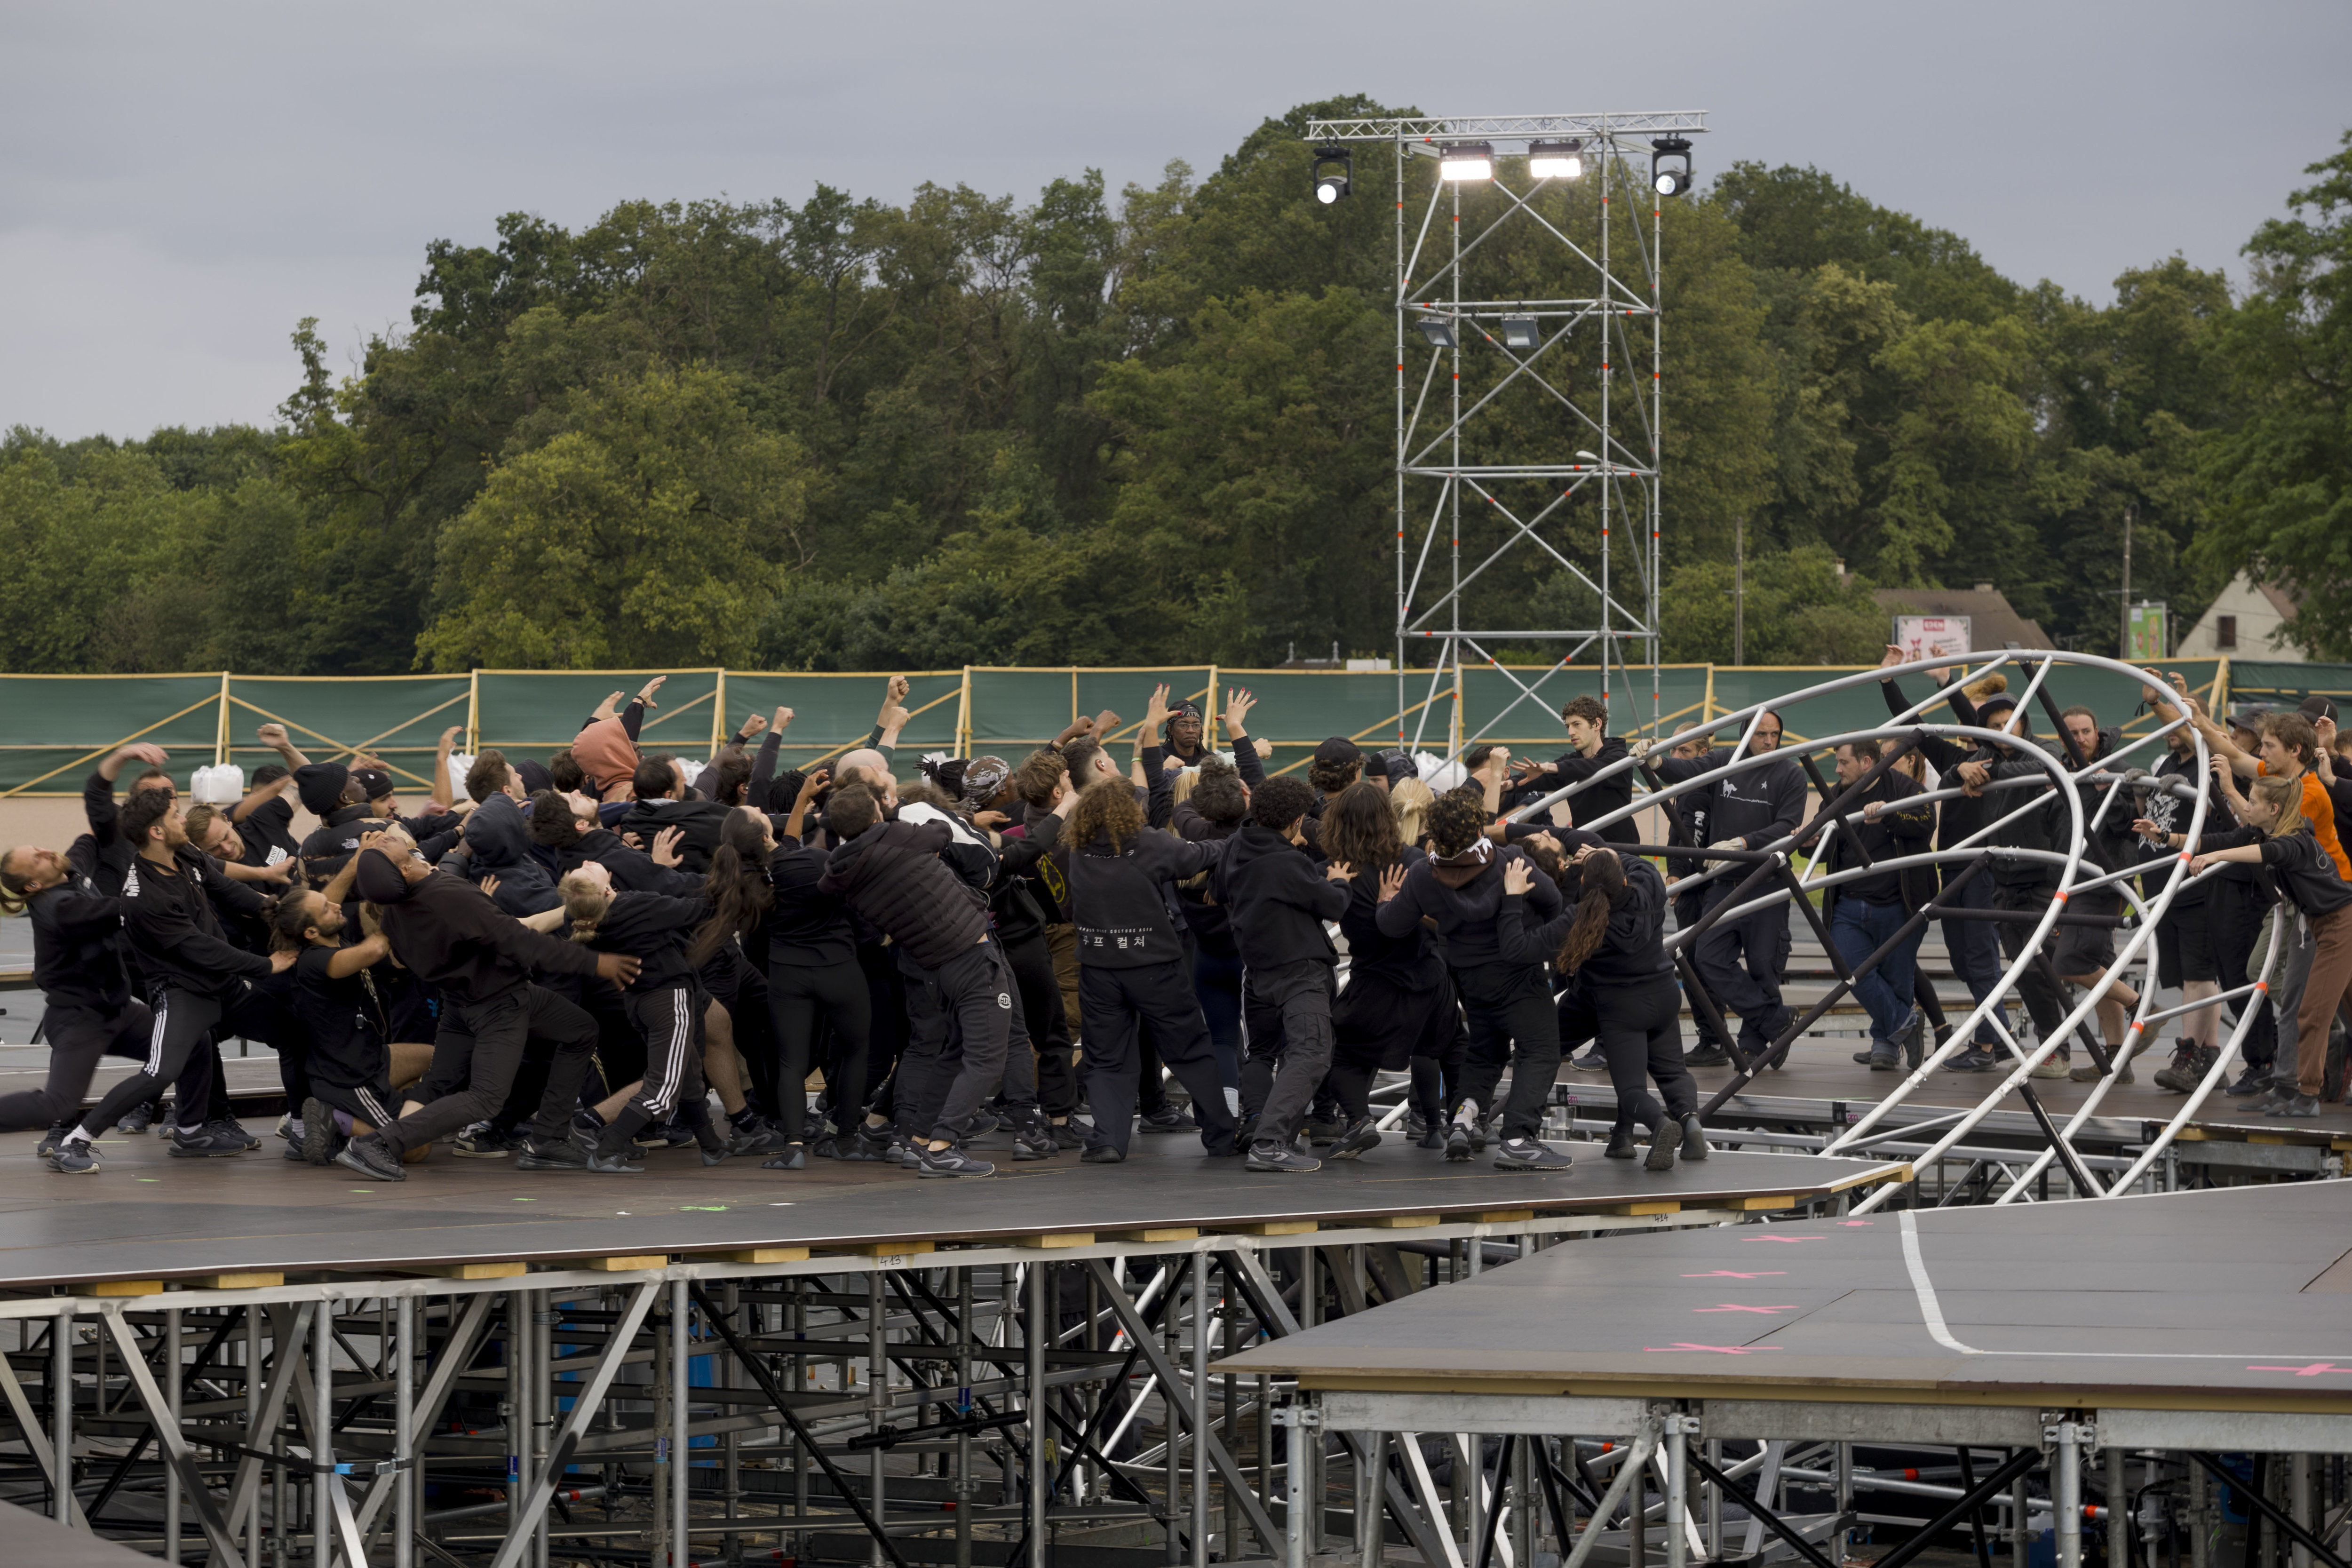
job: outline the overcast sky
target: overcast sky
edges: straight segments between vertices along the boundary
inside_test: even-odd
[[[1873,199],[1962,234],[2002,272],[2105,300],[2118,270],[2176,252],[2243,278],[2236,249],[2352,121],[2352,7],[2338,0],[2249,0],[2225,7],[2175,0],[1619,4],[1187,4],[802,5],[103,5],[18,0],[0,9],[0,418],[68,437],[269,418],[297,378],[288,337],[299,317],[317,315],[341,366],[366,333],[404,323],[427,241],[491,242],[498,214],[523,208],[575,227],[626,197],[804,198],[816,180],[896,203],[924,179],[1031,197],[1048,178],[1100,166],[1115,189],[1181,157],[1205,172],[1267,114],[1349,90],[1439,114],[1706,109],[1700,174],[1742,159],[1821,165]]]

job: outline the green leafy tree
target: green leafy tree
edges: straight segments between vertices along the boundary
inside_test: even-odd
[[[2315,182],[2290,196],[2291,216],[2265,221],[2245,248],[2256,285],[2222,332],[2221,351],[2232,395],[2233,418],[2205,442],[2200,468],[2214,521],[2198,547],[2210,573],[2225,577],[2232,563],[2248,564],[2261,576],[2291,584],[2303,597],[2285,630],[2315,656],[2352,658],[2352,132],[2339,152],[2306,169]]]
[[[1874,662],[1888,636],[1889,613],[1873,599],[1870,581],[1852,573],[1840,576],[1835,557],[1826,546],[1811,545],[1750,557],[1744,576],[1744,655],[1749,665],[1828,665]],[[1675,573],[1668,582],[1664,658],[1668,662],[1730,662],[1733,651],[1735,573],[1731,562],[1708,560],[1691,563]]]
[[[523,448],[496,466],[475,501],[442,531],[439,551],[440,611],[419,642],[421,657],[440,669],[749,663],[771,599],[799,560],[794,533],[803,509],[805,463],[796,442],[753,427],[724,374],[705,368],[604,381],[541,413],[517,438]]]

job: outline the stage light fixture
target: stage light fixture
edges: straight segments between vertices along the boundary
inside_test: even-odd
[[[1318,202],[1328,205],[1352,193],[1352,154],[1345,146],[1327,145],[1315,148],[1313,154],[1312,179]]]
[[[1688,193],[1695,184],[1692,163],[1692,143],[1685,138],[1669,137],[1653,140],[1654,152],[1652,163],[1654,190],[1662,196],[1676,196]]]
[[[1515,350],[1533,350],[1539,345],[1539,332],[1537,319],[1529,316],[1505,316],[1500,322],[1504,344],[1507,348]]]
[[[1483,142],[1452,143],[1441,148],[1439,154],[1439,172],[1442,179],[1455,181],[1484,181],[1493,178],[1495,156],[1491,143]]]
[[[1456,339],[1452,321],[1446,317],[1425,316],[1420,318],[1417,324],[1426,339],[1433,347],[1443,350],[1456,348]]]
[[[1539,179],[1559,178],[1571,180],[1581,177],[1582,170],[1580,140],[1572,139],[1564,141],[1541,141],[1531,142],[1528,149],[1528,171],[1532,177]]]

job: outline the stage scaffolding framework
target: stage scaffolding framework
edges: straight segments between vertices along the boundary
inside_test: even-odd
[[[1316,146],[1388,142],[1394,163],[1394,629],[1399,745],[1421,750],[1445,673],[1467,658],[1506,676],[1518,692],[1484,728],[1496,727],[1522,702],[1548,710],[1545,683],[1580,657],[1598,660],[1601,696],[1620,729],[1638,725],[1635,669],[1648,667],[1650,726],[1660,721],[1663,370],[1663,204],[1651,181],[1655,144],[1705,132],[1704,110],[1313,120],[1304,134]],[[1507,557],[1534,551],[1592,595],[1596,625],[1549,628],[1490,625],[1478,584]],[[1582,174],[1545,179],[1505,169],[1499,146],[1491,179],[1433,179],[1424,195],[1410,188],[1407,172],[1454,142],[1575,142]],[[1541,298],[1522,298],[1484,287],[1487,241],[1513,224],[1549,238],[1563,286]],[[1558,413],[1540,439],[1503,437],[1507,450],[1485,450],[1495,423],[1480,421],[1507,389],[1522,384],[1542,393]],[[1596,205],[1597,247],[1589,250],[1538,209],[1535,200],[1558,184]],[[1462,520],[1465,497],[1472,510],[1502,521],[1506,537],[1465,562]],[[1505,663],[1503,644],[1531,641],[1570,645],[1549,667]],[[1428,690],[1417,706],[1408,697],[1410,648],[1433,645]],[[1465,405],[1465,355],[1479,355],[1500,377]],[[1596,503],[1598,539],[1575,540],[1569,523],[1573,503],[1589,495]],[[1564,371],[1580,346],[1599,373],[1580,384]],[[1466,743],[1457,705],[1444,749],[1457,754]],[[1402,716],[1418,712],[1409,738]]]

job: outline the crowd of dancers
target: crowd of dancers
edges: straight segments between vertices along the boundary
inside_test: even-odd
[[[751,718],[707,765],[648,751],[639,738],[663,682],[604,701],[545,762],[484,751],[455,780],[445,733],[426,798],[406,800],[376,759],[314,763],[275,724],[258,734],[279,755],[235,803],[186,805],[158,747],[124,745],[86,781],[87,832],[63,851],[21,845],[0,856],[0,908],[30,918],[51,1068],[44,1088],[0,1099],[0,1130],[46,1129],[39,1151],[57,1173],[98,1173],[101,1133],[158,1130],[175,1157],[240,1157],[262,1144],[232,1116],[219,1046],[238,1037],[272,1047],[283,1084],[285,1158],[396,1182],[435,1146],[527,1169],[630,1173],[669,1147],[794,1172],[819,1159],[897,1163],[927,1178],[991,1175],[971,1141],[1003,1129],[1014,1159],[1122,1163],[1136,1134],[1184,1134],[1259,1173],[1304,1173],[1382,1144],[1372,1091],[1381,1072],[1409,1074],[1401,1141],[1454,1160],[1555,1173],[1572,1162],[1543,1125],[1562,1068],[1608,1074],[1617,1110],[1604,1152],[1660,1171],[1707,1155],[1692,1067],[1781,1065],[1800,1021],[1783,999],[1791,906],[1755,893],[1786,850],[1820,889],[1821,919],[1869,1016],[1871,1068],[1916,1068],[1948,1021],[1916,959],[1931,902],[1958,978],[1983,1001],[2057,891],[2066,788],[2082,792],[2097,868],[2160,877],[2185,853],[2199,874],[2157,933],[2162,981],[2194,1004],[2158,1083],[2183,1091],[2213,1063],[2223,992],[2261,970],[2273,904],[2294,913],[2232,1092],[2279,1116],[2313,1116],[2326,1092],[2328,1030],[2352,981],[2352,885],[2336,822],[2352,799],[2328,705],[2217,721],[2183,691],[2148,689],[2145,705],[2176,728],[2160,762],[2131,776],[2132,809],[2097,811],[2121,739],[2084,708],[2040,739],[1998,675],[1929,695],[2004,742],[1911,737],[1838,747],[1832,780],[1783,742],[1778,715],[1664,755],[1610,733],[1604,704],[1580,695],[1561,710],[1567,747],[1549,762],[1480,744],[1429,782],[1412,756],[1331,737],[1296,776],[1266,773],[1245,690],[1212,716],[1157,688],[1129,741],[1114,712],[1080,720],[1027,757],[901,758],[905,681],[892,679],[866,742],[804,773],[777,765],[791,710]],[[2067,988],[2100,984],[2115,959],[2113,921],[2063,924],[2021,977],[2027,1023],[1990,1008],[1949,1071],[1993,1071],[2062,1028]],[[2037,1073],[2129,1079],[2142,1046],[2117,984],[2080,1066],[2064,1040]],[[2199,843],[2184,839],[2189,724],[2206,734],[2219,784]],[[1980,834],[1981,860],[1880,868]],[[105,1056],[138,1064],[91,1106],[86,1094]],[[2073,898],[2074,915],[2119,915],[2114,885]],[[1883,689],[1894,714],[1908,709],[1891,648]],[[1687,784],[1653,810],[1633,791]]]

